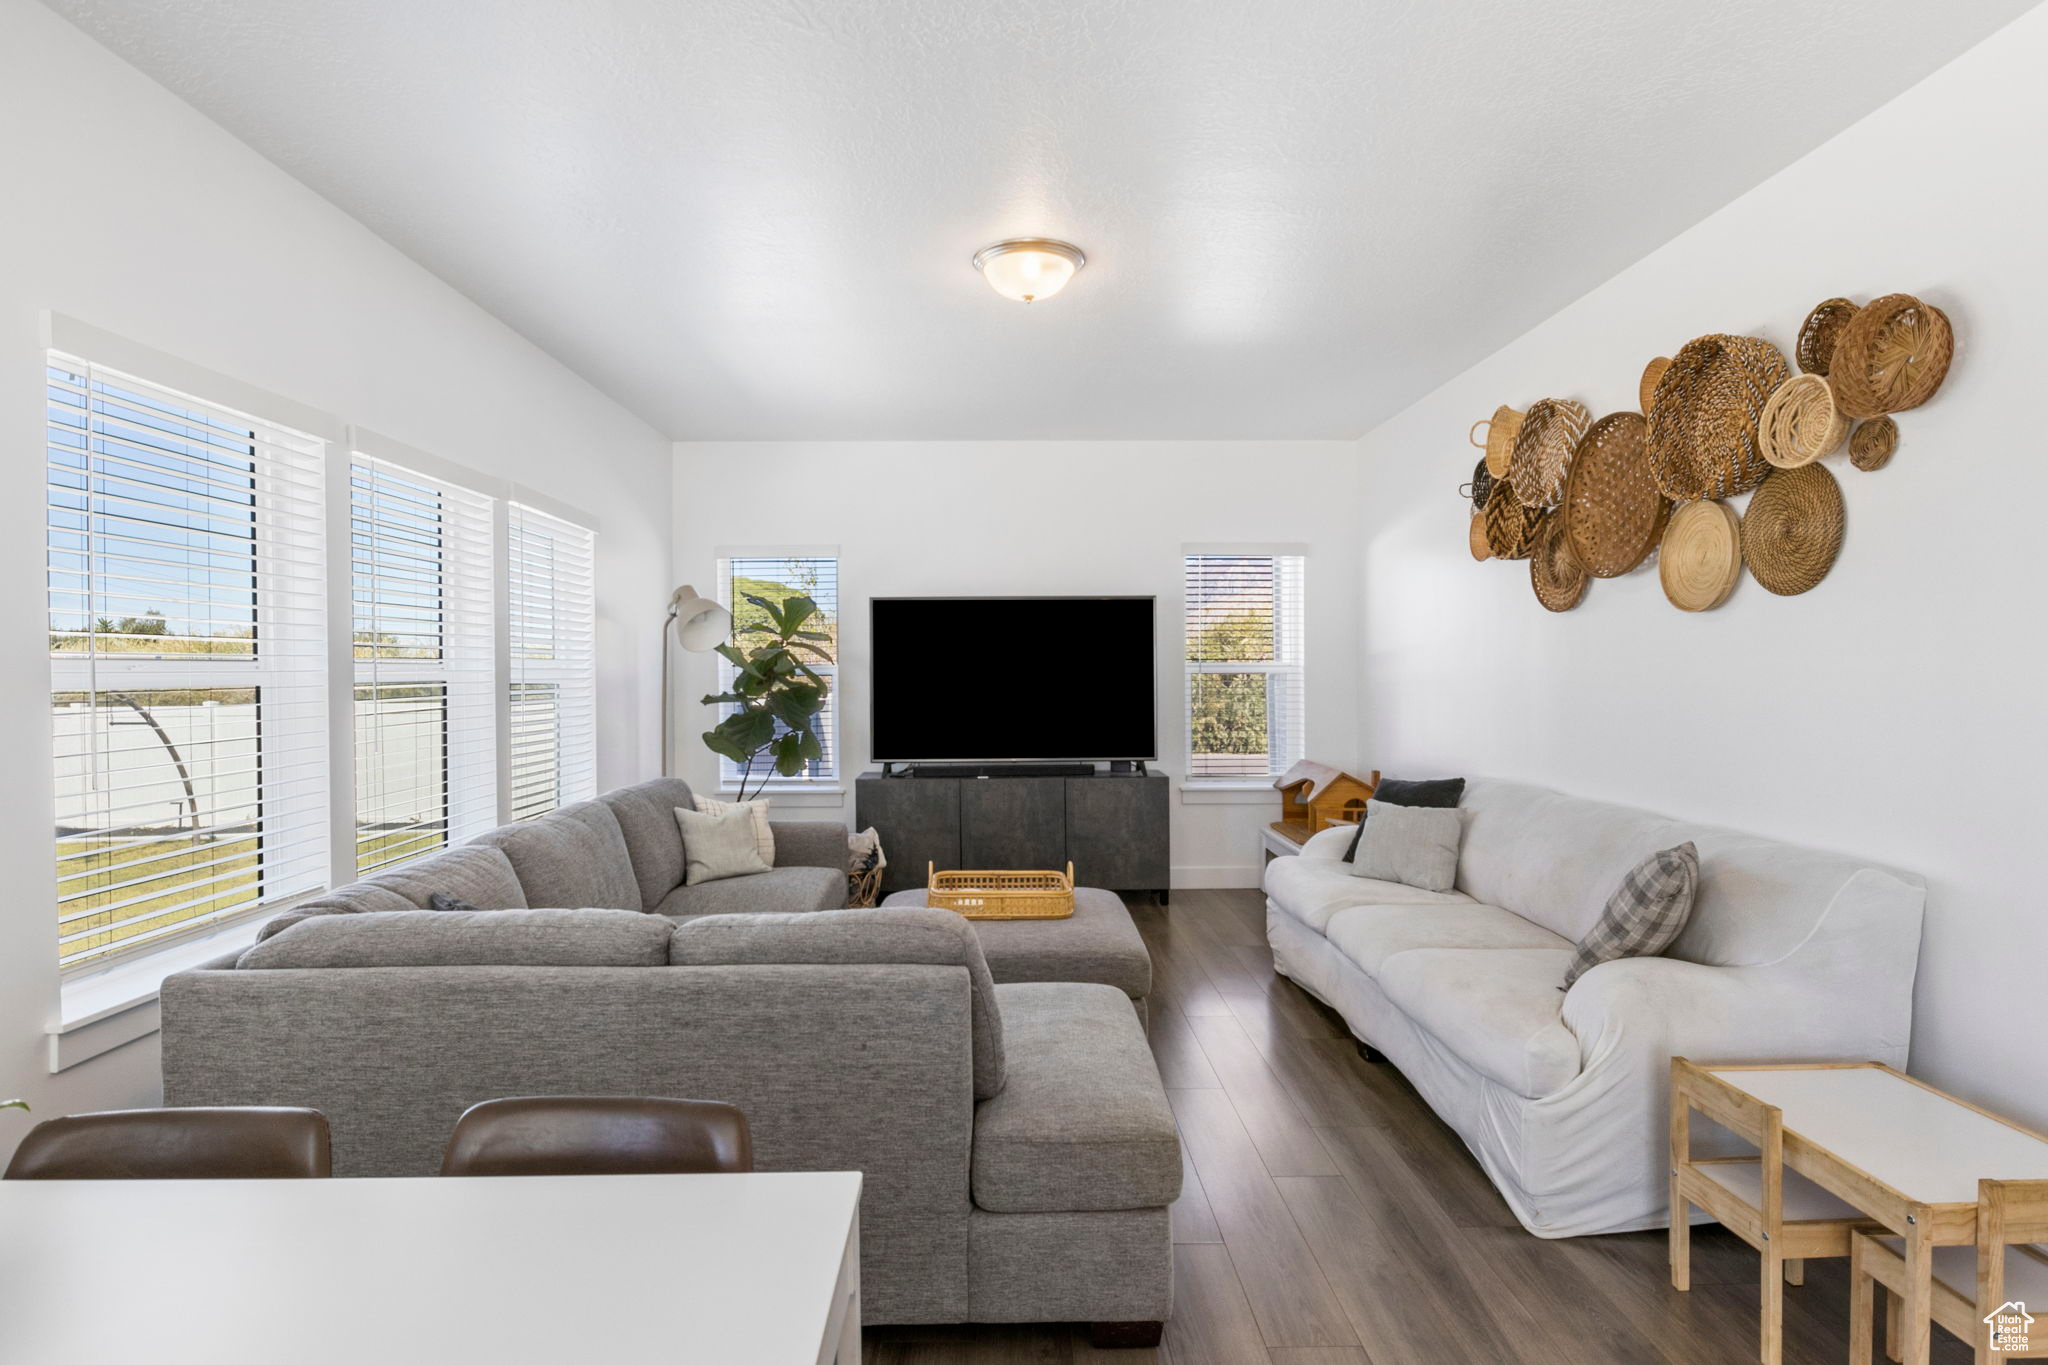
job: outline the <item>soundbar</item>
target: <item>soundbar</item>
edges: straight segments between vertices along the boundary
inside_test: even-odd
[[[1086,777],[1095,775],[1096,769],[1092,763],[1024,763],[968,764],[930,763],[910,765],[901,772],[892,771],[894,764],[884,764],[885,775],[895,777],[928,778],[1065,777]]]

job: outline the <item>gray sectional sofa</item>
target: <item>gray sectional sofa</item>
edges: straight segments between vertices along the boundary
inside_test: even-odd
[[[994,983],[974,929],[950,912],[911,908],[784,914],[844,903],[844,829],[777,825],[778,866],[773,873],[685,889],[673,806],[689,801],[684,784],[663,780],[576,805],[299,907],[247,952],[168,979],[161,995],[166,1104],[309,1104],[330,1119],[337,1176],[431,1175],[458,1114],[483,1098],[534,1093],[663,1095],[727,1100],[748,1112],[760,1170],[862,1170],[863,1317],[889,1323],[1060,1321],[1156,1325],[1171,1307],[1168,1211],[1182,1179],[1177,1135],[1143,1031],[1124,990],[1094,982]],[[436,890],[488,909],[472,913],[419,909]]]

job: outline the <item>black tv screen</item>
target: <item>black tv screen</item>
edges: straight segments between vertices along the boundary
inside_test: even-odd
[[[1147,597],[903,597],[871,599],[871,759],[878,762],[1156,759],[1154,599]]]

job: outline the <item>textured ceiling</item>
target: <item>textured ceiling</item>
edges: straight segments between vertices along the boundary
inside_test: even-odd
[[[662,429],[680,438],[1336,437],[1361,433],[1767,176],[2029,7],[2031,0],[1929,6],[1922,0],[1465,0],[351,0],[49,0],[53,7]],[[968,267],[975,248],[1011,235],[1055,235],[1081,244],[1091,263],[1060,298],[1028,307],[997,298]]]

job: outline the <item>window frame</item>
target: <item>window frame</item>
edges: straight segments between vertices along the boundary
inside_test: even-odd
[[[840,546],[834,545],[735,545],[715,547],[714,599],[732,611],[734,605],[732,564],[736,561],[828,562],[831,566],[832,608],[835,636],[833,661],[828,664],[808,659],[811,668],[828,681],[822,741],[829,772],[790,778],[772,772],[757,788],[764,794],[842,794],[844,789],[843,712],[840,685],[842,652],[844,645]],[[722,755],[713,755],[717,773],[717,790],[722,797],[740,791],[739,766]],[[716,692],[729,691],[737,670],[720,656],[716,668]],[[750,778],[748,791],[758,786]]]
[[[1182,547],[1181,647],[1183,695],[1181,745],[1184,765],[1182,787],[1189,792],[1271,791],[1273,781],[1302,758],[1307,750],[1308,696],[1306,654],[1307,547],[1295,544],[1227,544],[1188,544]],[[1271,560],[1274,658],[1262,661],[1197,660],[1193,656],[1199,605],[1192,600],[1198,578],[1196,563],[1207,560]],[[1195,679],[1203,676],[1258,674],[1267,677],[1268,739],[1265,773],[1198,774],[1194,735]],[[1291,723],[1282,726],[1282,744],[1275,746],[1270,719],[1276,709],[1291,713]]]

